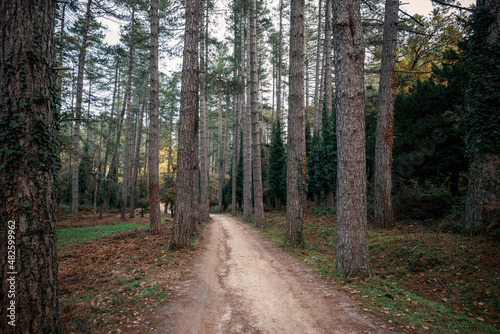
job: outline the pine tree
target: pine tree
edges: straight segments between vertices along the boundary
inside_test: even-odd
[[[304,26],[305,4],[304,0],[291,0],[291,7],[290,40],[290,69],[289,80],[290,84],[288,126],[287,153],[287,213],[285,231],[285,243],[294,245],[303,246],[304,242],[302,230],[303,224],[303,210],[305,205],[306,183],[306,171],[305,122],[304,99],[304,60],[305,56],[304,43]]]
[[[283,141],[283,133],[280,120],[277,120],[273,129],[273,136],[271,142],[269,161],[269,169],[268,178],[271,189],[271,193],[275,201],[275,205],[278,210],[281,210],[281,206],[286,198],[286,158],[285,149]]]
[[[381,71],[379,89],[376,139],[375,160],[374,194],[375,214],[375,223],[380,227],[388,227],[392,225],[394,220],[393,214],[391,197],[392,185],[392,154],[393,144],[394,100],[396,87],[395,78],[397,32],[399,0],[386,0],[382,53]]]
[[[54,25],[56,10],[56,2],[51,0],[37,0],[31,1],[12,0],[0,2],[0,81],[0,215],[2,219],[0,237],[0,275],[2,282],[0,293],[0,333],[40,333],[61,331],[58,307],[58,279],[55,218],[57,207],[57,177],[60,167],[60,157],[58,99],[58,92],[54,35]],[[15,297],[10,295],[8,285],[13,278],[15,282]],[[15,319],[10,318],[13,301]],[[11,257],[15,247],[15,257]]]
[[[150,209],[150,234],[156,235],[161,233],[161,218],[159,192],[160,181],[159,180],[159,151],[158,142],[159,122],[158,118],[159,108],[159,89],[158,66],[158,0],[151,0],[150,16],[151,20],[151,35],[150,62],[149,66],[150,80],[150,116],[149,139],[149,153],[148,157],[149,163],[149,175],[148,182]],[[140,121],[142,124],[142,115]]]
[[[258,75],[257,42],[257,15],[256,0],[252,0],[250,9],[249,20],[249,33],[250,55],[249,59],[250,65],[250,92],[251,126],[252,148],[252,160],[254,200],[254,222],[257,227],[263,227],[265,223],[263,199],[262,178],[261,160],[260,137],[259,115],[258,104]]]
[[[85,66],[87,46],[88,31],[92,14],[91,11],[92,0],[88,0],[87,5],[84,28],[82,38],[82,43],[80,48],[78,72],[76,101],[74,131],[74,155],[73,159],[72,198],[72,222],[78,221],[79,203],[79,187],[78,189],[79,182],[78,178],[79,162],[80,140],[80,125],[82,114],[83,79],[85,70]]]
[[[208,60],[206,56],[205,48],[208,48],[207,37],[208,31],[205,30],[205,15],[204,8],[208,6],[207,1],[209,0],[201,0],[200,21],[200,38],[199,42],[200,46],[200,90],[200,185],[201,189],[200,218],[203,220],[209,218],[209,204],[210,200],[209,187],[209,173],[208,150],[208,125],[207,88],[207,64]]]
[[[131,21],[129,37],[129,57],[127,86],[126,93],[126,113],[125,132],[124,155],[123,178],[122,182],[121,203],[121,218],[126,220],[126,210],[128,194],[129,168],[130,162],[129,156],[130,144],[131,109],[132,81],[132,76],[134,65],[134,54],[135,50],[134,43],[134,37],[135,9],[135,5],[132,5]]]
[[[193,227],[197,226],[199,217],[196,208],[198,208],[198,104],[198,52],[199,0],[186,0],[186,20],[185,29],[182,74],[181,103],[180,112],[178,142],[178,162],[176,188],[176,204],[173,227],[172,240],[170,246],[173,249],[189,247],[191,233],[194,232]]]
[[[331,114],[328,116],[326,110],[323,117],[323,126],[321,148],[321,157],[319,162],[320,170],[318,175],[321,186],[321,188],[325,195],[326,206],[334,207],[334,194],[336,189],[335,186],[337,159],[336,131],[335,122],[335,114]]]
[[[333,0],[333,9],[334,17],[333,22],[335,58],[337,142],[338,152],[338,168],[337,177],[338,185],[337,216],[338,226],[336,267],[340,274],[365,276],[370,274],[368,255],[366,199],[366,177],[364,99],[365,95],[364,80],[364,48],[359,0]]]

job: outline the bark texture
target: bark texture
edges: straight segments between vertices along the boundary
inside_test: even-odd
[[[131,113],[131,93],[132,77],[134,61],[133,62],[134,54],[134,42],[133,38],[134,32],[135,10],[135,6],[132,7],[131,23],[131,27],[129,41],[129,57],[128,74],[126,96],[126,119],[125,132],[124,155],[123,180],[122,181],[121,208],[121,219],[126,219],[126,211],[128,191],[129,171],[130,160],[129,156],[130,146],[130,135]]]
[[[57,71],[52,69],[56,66],[54,36],[54,23],[57,4],[51,0],[10,0],[0,2],[0,191],[0,215],[2,219],[0,235],[0,333],[60,333],[60,320],[58,310],[58,279],[55,219],[57,208],[57,180],[60,164],[58,134],[59,128]],[[15,308],[15,316],[9,311],[8,307]],[[15,297],[11,293],[11,289],[15,291]]]
[[[243,185],[244,209],[244,220],[251,221],[252,217],[252,148],[251,125],[251,103],[249,87],[250,66],[246,66],[246,80],[247,86],[246,92],[247,102],[244,110],[243,133],[243,172],[244,176]],[[249,51],[250,48],[248,44],[247,51],[248,62],[250,62]],[[250,33],[248,28],[247,40],[248,42]]]
[[[250,88],[252,135],[252,156],[253,178],[254,202],[254,222],[257,227],[263,227],[265,224],[263,199],[262,178],[261,162],[260,139],[259,114],[258,105],[258,90],[257,37],[256,0],[252,0],[250,14]]]
[[[336,269],[343,275],[370,275],[370,270],[368,256],[366,196],[365,122],[364,117],[364,50],[359,0],[333,0],[333,22],[335,57],[336,91],[336,114],[338,158],[338,168],[337,177],[338,183],[337,214],[338,228]]]
[[[237,193],[238,171],[239,152],[240,132],[240,95],[235,94],[233,101],[234,106],[233,113],[233,140],[232,163],[232,189],[231,208],[231,212],[232,216],[237,216]],[[234,38],[235,43],[234,48],[234,57],[235,61],[239,63],[239,67],[235,71],[235,75],[233,79],[235,82],[236,79],[241,80],[240,76],[241,72],[241,62],[238,61],[237,46],[237,25],[235,22],[234,33],[235,33]],[[241,31],[240,32],[240,38],[242,38]]]
[[[137,198],[137,183],[140,155],[140,149],[142,138],[143,118],[145,110],[146,100],[147,85],[146,84],[143,95],[141,110],[136,123],[136,128],[134,152],[133,168],[131,178],[131,187],[130,210],[130,218],[134,218]]]
[[[221,90],[219,87],[218,100],[218,135],[219,133],[218,140],[218,165],[217,169],[218,175],[218,189],[217,193],[218,203],[218,212],[221,213],[223,212],[223,193],[225,172],[224,171],[224,139],[222,109],[222,101]]]
[[[325,68],[324,101],[324,108],[327,117],[331,117],[332,111],[332,23],[331,19],[332,9],[332,0],[326,0],[325,25]]]
[[[281,108],[282,100],[282,92],[281,88],[282,70],[283,64],[282,57],[283,59],[282,52],[283,26],[282,22],[283,14],[283,0],[280,0],[279,7],[279,40],[278,59],[277,80],[276,89],[277,95],[276,93],[277,98],[276,115],[276,119],[281,122],[282,118],[282,106]]]
[[[158,142],[159,122],[158,118],[159,108],[159,93],[158,70],[158,0],[151,0],[151,9],[150,13],[151,19],[151,31],[150,68],[150,116],[149,139],[149,152],[148,156],[149,164],[149,184],[148,188],[149,192],[150,212],[150,234],[157,235],[161,233],[161,218],[159,192],[160,185],[159,176],[159,149]]]
[[[393,143],[394,105],[396,88],[395,83],[396,50],[397,42],[397,25],[399,5],[399,0],[386,0],[382,53],[381,70],[379,88],[376,137],[375,158],[374,187],[375,221],[376,225],[382,228],[392,226],[394,219],[391,200],[392,184],[392,157]]]
[[[209,218],[209,203],[210,199],[209,190],[209,175],[208,152],[208,133],[207,129],[208,125],[208,113],[206,89],[206,75],[205,54],[206,34],[204,22],[204,7],[206,0],[201,0],[202,8],[200,12],[200,29],[201,27],[200,35],[200,66],[200,170],[201,192],[200,215],[200,219],[203,220]]]
[[[498,226],[498,221],[495,223],[499,211],[500,191],[499,179],[500,171],[500,158],[499,154],[487,153],[480,154],[476,153],[473,157],[470,163],[469,172],[469,180],[466,201],[465,221],[466,229],[470,235],[478,234],[485,229],[491,229]]]
[[[199,0],[186,0],[186,18],[184,44],[182,74],[181,100],[179,124],[178,145],[178,161],[176,191],[176,200],[172,239],[170,247],[173,249],[189,247],[190,243],[190,235],[192,231],[192,226],[198,224],[198,191],[192,191],[198,188],[198,108],[198,36]]]
[[[295,245],[303,246],[304,242],[302,229],[303,227],[303,211],[307,187],[306,182],[306,165],[305,132],[304,89],[304,60],[305,56],[304,45],[304,27],[305,5],[304,0],[291,0],[291,7],[290,40],[290,73],[289,78],[290,86],[288,120],[287,159],[287,210],[285,234],[285,243]]]

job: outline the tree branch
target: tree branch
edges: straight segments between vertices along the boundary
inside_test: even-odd
[[[441,5],[447,6],[458,9],[473,12],[473,10],[469,8],[459,6],[444,2],[445,1],[437,0],[431,0],[431,1]]]
[[[418,24],[424,27],[424,24],[422,23],[413,16],[409,14],[401,9],[399,9],[400,12],[409,17]]]

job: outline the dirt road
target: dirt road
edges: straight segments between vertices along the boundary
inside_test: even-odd
[[[323,333],[386,333],[373,319],[360,313],[355,302],[346,293],[339,290],[320,277],[306,266],[292,258],[259,234],[237,220],[224,215],[211,215],[213,220],[207,228],[204,243],[199,256],[196,260],[189,279],[180,288],[180,294],[171,302],[166,311],[166,320],[155,333],[195,334],[230,333],[284,333],[288,334]]]

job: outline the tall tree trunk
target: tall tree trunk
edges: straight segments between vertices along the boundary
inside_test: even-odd
[[[324,51],[322,54],[320,81],[320,90],[319,88],[320,93],[318,107],[318,112],[317,116],[318,120],[318,127],[320,132],[322,131],[323,125],[322,127],[323,122],[323,118],[324,96],[325,77],[326,71],[326,54]]]
[[[111,182],[114,174],[115,168],[118,162],[121,134],[125,114],[127,98],[127,93],[125,90],[125,94],[122,109],[120,114],[120,118],[118,124],[115,137],[114,150],[111,161],[110,166],[107,173],[106,180],[107,182]],[[104,209],[106,209],[108,205],[111,194],[108,193],[104,200]],[[119,100],[119,91],[118,89],[118,102]]]
[[[222,101],[221,90],[219,87],[218,98],[218,104],[219,108],[218,113],[218,132],[219,136],[218,151],[218,191],[217,195],[218,201],[218,209],[219,213],[223,213],[223,196],[224,176],[224,172],[223,168],[224,164],[223,157],[224,153],[223,136],[223,132]]]
[[[77,80],[77,88],[74,130],[74,148],[73,167],[72,172],[73,176],[72,181],[72,222],[78,221],[79,213],[79,191],[78,187],[79,177],[78,173],[79,169],[80,133],[80,126],[82,111],[83,89],[83,83],[85,68],[86,53],[88,33],[91,16],[91,6],[92,0],[88,0],[84,28],[82,38],[82,44],[80,48],[78,73]]]
[[[131,93],[132,77],[134,61],[133,62],[134,54],[134,36],[135,6],[134,4],[132,8],[131,21],[131,27],[129,41],[129,54],[128,77],[127,81],[126,106],[126,119],[125,132],[124,155],[124,160],[123,175],[121,199],[121,219],[126,219],[126,213],[128,189],[130,157],[129,158],[130,142],[130,135],[131,113]]]
[[[150,234],[157,235],[161,233],[161,217],[159,193],[159,147],[158,140],[159,126],[158,122],[159,114],[159,92],[158,69],[158,0],[151,0],[151,40],[150,63],[150,78],[151,82],[150,87],[150,115],[149,138],[150,144],[148,157],[149,163],[149,182],[150,220]],[[142,125],[142,114],[140,122]],[[138,148],[136,150],[138,155]]]
[[[332,0],[326,0],[325,27],[325,69],[324,104],[325,109],[327,117],[331,117],[332,111],[332,23],[331,19],[332,7]]]
[[[224,178],[228,170],[227,161],[228,161],[229,143],[229,117],[228,112],[229,108],[227,107],[226,106],[225,117],[224,133],[223,144],[224,146],[222,158],[223,158],[223,172]],[[228,107],[230,104],[230,100],[229,95],[226,95],[226,101]],[[225,207],[223,203],[223,210],[225,210]],[[225,180],[224,182],[223,180],[223,188],[224,186]]]
[[[90,110],[91,104],[91,100],[92,84],[92,80],[93,79],[89,78],[89,89],[88,93],[87,110],[87,115],[85,123],[86,123],[86,129],[85,133],[86,139],[85,139],[88,143],[89,139],[89,137],[91,122]]]
[[[304,86],[305,94],[305,108],[309,107],[309,60],[307,46],[307,42],[305,42],[305,88]],[[305,114],[306,122],[309,122],[309,118],[307,113]]]
[[[247,97],[246,104],[244,108],[243,135],[243,161],[244,175],[243,186],[244,208],[244,221],[251,221],[252,217],[252,159],[251,116],[249,86],[248,86],[250,74],[250,67],[243,64],[243,68],[247,68],[246,75],[246,93]],[[247,50],[243,51],[249,54],[249,47],[247,47]]]
[[[64,36],[65,18],[65,14],[66,4],[68,3],[64,3],[63,6],[61,17],[60,37],[59,48],[59,55],[58,66],[62,66],[63,57],[64,45],[63,40],[64,42]],[[59,96],[58,96],[60,101],[61,100],[62,92],[62,82],[63,76],[59,76],[58,78]],[[62,104],[59,104],[58,108],[60,112],[61,106]]]
[[[171,249],[184,248],[190,246],[190,237],[192,226],[197,224],[198,217],[197,210],[192,209],[198,207],[198,191],[193,192],[194,187],[198,188],[198,144],[198,54],[199,0],[186,0],[186,22],[185,27],[182,74],[181,103],[180,109],[178,143],[178,161],[176,191],[176,203],[172,235],[172,240],[170,245]]]
[[[393,138],[394,108],[394,102],[396,89],[395,80],[396,53],[397,39],[397,26],[399,7],[399,0],[386,0],[385,9],[385,14],[380,81],[379,85],[378,108],[376,135],[375,158],[374,185],[375,222],[377,226],[384,228],[392,225],[394,221],[391,198],[392,184],[392,160]]]
[[[56,11],[56,2],[51,0],[10,0],[0,2],[0,139],[0,215],[2,219],[0,237],[0,276],[2,280],[0,291],[0,333],[18,333],[61,332],[58,308],[58,279],[55,216],[57,209],[57,178],[60,161],[58,134],[59,128],[58,101],[54,36],[54,23]]]
[[[499,107],[500,86],[499,82],[500,72],[498,66],[500,59],[500,3],[494,0],[478,0],[472,26],[472,34],[470,38],[469,65],[469,71],[475,74],[469,78],[469,104],[466,116],[466,135],[467,150],[471,157],[469,169],[469,180],[466,200],[465,215],[465,228],[471,235],[486,231],[491,232],[499,228],[500,200],[500,146],[498,138],[499,118]]]
[[[143,100],[140,114],[139,115],[139,119],[137,120],[136,129],[134,157],[133,170],[131,180],[131,189],[130,212],[130,218],[135,218],[135,212],[137,192],[137,183],[139,164],[140,149],[142,136],[143,118],[147,97],[147,90],[148,86],[146,84],[143,95]],[[153,6],[153,4],[150,5]]]
[[[108,134],[107,136],[103,166],[101,176],[103,180],[104,190],[103,198],[100,205],[99,212],[99,219],[101,219],[103,215],[105,207],[106,199],[108,195],[108,180],[106,180],[106,174],[108,158],[110,145],[112,136],[112,132],[114,115],[114,111],[115,101],[119,76],[119,60],[118,55],[116,59],[115,76],[112,101],[110,114]]]
[[[276,91],[277,93],[276,120],[281,122],[282,118],[281,104],[282,100],[282,90],[281,92],[282,85],[281,80],[283,63],[282,65],[282,52],[283,26],[282,22],[283,12],[283,0],[280,0],[279,7],[279,39],[278,58],[277,81],[277,86]]]
[[[99,147],[97,155],[98,162],[97,163],[98,166],[96,170],[94,184],[93,205],[93,220],[97,222],[97,199],[99,188],[100,182],[101,182],[100,178],[100,174],[99,172],[101,168],[101,156],[100,158],[102,145],[103,131],[103,125],[104,121],[102,120],[101,122],[99,140]]]
[[[359,0],[333,0],[333,14],[334,12],[333,26],[335,46],[336,110],[338,158],[338,170],[337,174],[338,186],[337,220],[338,224],[337,251],[336,267],[340,274],[349,276],[354,275],[366,276],[370,274],[367,234],[365,135],[364,104],[364,49]]]
[[[149,154],[149,124],[147,118],[145,123],[146,125],[146,134],[145,138],[146,138],[145,146],[145,150],[146,154]],[[146,175],[148,172],[148,159],[145,159],[145,162],[143,171],[143,175]]]
[[[74,111],[74,107],[75,87],[75,80],[73,73],[71,75],[71,84],[72,88],[71,97],[71,119],[69,124],[70,128],[70,138],[74,138],[73,136],[73,132],[74,126],[73,128]],[[73,155],[70,149],[69,156],[69,163],[68,167],[69,175],[68,184],[72,185],[73,172],[72,171],[73,165],[72,158],[73,160]]]
[[[271,123],[274,124],[275,120],[275,106],[276,86],[276,71],[277,71],[274,60],[273,58],[272,65],[272,96],[271,115]]]
[[[322,15],[321,17],[322,9],[322,0],[319,0],[318,15],[318,26],[317,30],[318,36],[317,35],[316,56],[315,83],[314,108],[313,110],[314,116],[313,128],[315,133],[321,133],[321,128],[319,125],[319,113],[321,112],[321,108],[319,106],[320,97],[319,99],[320,90],[319,92],[320,84],[320,72],[322,59],[321,54],[321,27],[322,27],[321,23]]]
[[[250,11],[250,59],[250,87],[252,140],[252,153],[253,157],[252,161],[253,171],[254,208],[254,222],[257,227],[265,227],[262,181],[261,161],[260,138],[259,113],[258,106],[258,79],[257,46],[257,28],[256,5],[256,0],[252,0]]]
[[[238,171],[239,150],[239,146],[240,138],[239,140],[240,130],[240,96],[235,95],[233,101],[234,106],[233,117],[233,141],[232,164],[232,185],[231,212],[232,216],[237,216],[237,193]],[[234,57],[236,63],[238,56],[236,51],[237,31],[236,23],[234,29],[235,34]],[[238,78],[240,81],[241,73],[241,61],[238,68],[236,72],[235,79]],[[241,37],[243,40],[243,35],[241,32]],[[240,52],[244,52],[241,49]]]
[[[173,120],[175,109],[175,103],[173,99],[172,99],[170,107],[170,112],[169,119],[167,137],[168,135],[168,147],[167,168],[167,176],[170,177],[170,174],[173,168],[172,167],[172,162],[173,140],[173,130],[174,132],[173,124]]]
[[[305,5],[304,0],[291,0],[291,7],[290,38],[290,73],[289,78],[290,88],[289,99],[287,153],[287,210],[285,232],[285,243],[300,246],[304,246],[304,240],[302,231],[303,223],[303,211],[306,193],[306,161],[305,138],[304,93],[304,60],[305,56],[304,47],[304,25]]]
[[[209,219],[209,187],[208,144],[208,133],[207,129],[208,125],[207,118],[207,112],[206,77],[205,53],[206,39],[206,34],[204,22],[205,13],[204,12],[204,7],[207,0],[201,0],[200,23],[200,84],[200,163],[201,198],[200,213],[201,220]]]

